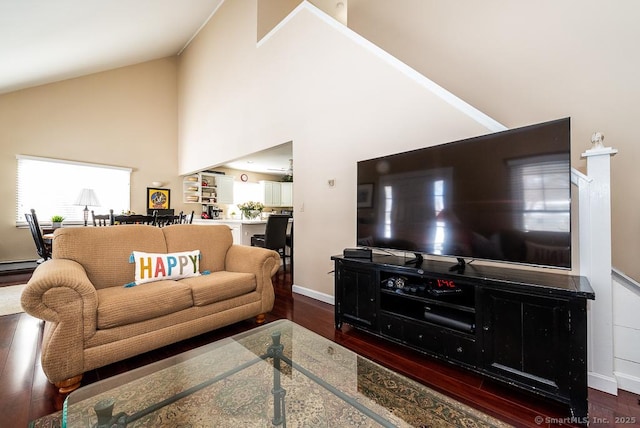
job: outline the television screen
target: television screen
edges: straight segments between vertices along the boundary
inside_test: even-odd
[[[570,145],[570,118],[558,120],[358,162],[357,167],[357,242],[359,246],[382,248],[425,254],[509,262],[561,268],[571,268],[570,212],[571,208]]]

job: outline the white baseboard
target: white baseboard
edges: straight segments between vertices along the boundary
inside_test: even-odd
[[[292,288],[292,292],[306,296],[335,306],[335,298],[334,296],[323,293],[293,284]]]
[[[615,375],[618,381],[618,385],[620,389],[631,392],[635,394],[640,394],[640,378],[634,376],[619,372],[614,372]]]
[[[616,378],[604,376],[594,372],[588,372],[588,387],[607,393],[618,396],[618,384]]]

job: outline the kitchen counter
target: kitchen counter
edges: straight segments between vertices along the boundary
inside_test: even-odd
[[[234,244],[246,245],[251,246],[251,237],[255,234],[265,234],[267,220],[259,220],[211,219],[203,219],[194,219],[192,224],[207,225],[226,225],[231,228]]]
[[[267,220],[257,220],[235,219],[201,219],[203,218],[195,219],[194,217],[193,224],[210,224],[221,223],[244,224],[266,224]]]
[[[265,234],[267,221],[266,219],[255,220],[235,219],[210,219],[194,218],[193,224],[206,225],[226,225],[231,228],[233,237],[234,244],[246,245],[251,246],[251,237],[255,234]],[[294,219],[290,219],[290,224]]]

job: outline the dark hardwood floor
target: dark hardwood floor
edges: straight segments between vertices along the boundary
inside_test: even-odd
[[[436,360],[346,326],[340,331],[335,330],[333,306],[306,297],[291,293],[291,276],[280,271],[275,277],[276,303],[266,322],[287,318],[364,356],[510,424],[520,427],[576,426],[567,416],[568,408],[482,378],[475,374]],[[42,322],[25,314],[0,316],[0,427],[26,427],[30,421],[61,409],[64,399],[46,379],[40,366],[40,344],[42,332]],[[85,385],[188,350],[256,326],[252,321],[246,321],[86,373],[83,381]],[[590,426],[638,426],[640,422],[640,396],[621,390],[616,396],[589,389]],[[19,275],[0,276],[0,286],[28,281],[30,274],[21,272]]]

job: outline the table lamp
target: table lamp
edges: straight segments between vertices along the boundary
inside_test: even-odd
[[[84,206],[84,226],[87,226],[88,220],[88,206],[99,206],[100,204],[95,193],[93,189],[84,188],[79,195],[74,205]]]

